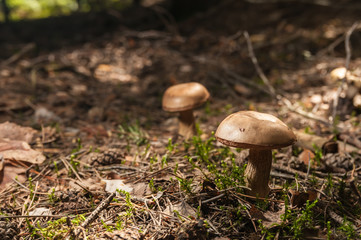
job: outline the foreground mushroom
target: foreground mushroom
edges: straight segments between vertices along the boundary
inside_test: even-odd
[[[252,190],[247,190],[247,194],[260,197],[266,197],[269,192],[269,188],[268,184],[272,162],[272,149],[281,148],[291,145],[296,141],[296,137],[292,131],[280,120],[272,115],[251,111],[241,111],[230,115],[222,121],[217,130],[215,136],[218,141],[228,146],[239,148],[249,148],[249,160],[245,172],[246,182],[246,186]]]
[[[170,112],[179,112],[179,126],[178,133],[183,136],[187,139],[191,137],[196,134],[195,123],[193,113],[193,109],[198,107],[205,103],[209,98],[210,94],[204,86],[198,83],[194,82],[190,82],[188,83],[179,84],[169,87],[164,93],[162,101],[162,105],[164,110]]]

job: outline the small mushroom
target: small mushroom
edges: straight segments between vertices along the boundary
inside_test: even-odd
[[[245,170],[246,186],[252,190],[247,190],[247,194],[260,197],[266,197],[269,192],[269,188],[268,184],[272,162],[272,149],[282,148],[293,144],[296,140],[296,136],[287,126],[287,125],[277,118],[268,114],[251,111],[241,111],[230,115],[221,122],[215,134],[217,140],[225,145],[233,147],[250,149],[249,152],[249,160]]]
[[[195,82],[189,82],[175,85],[168,88],[165,92],[163,96],[162,102],[162,106],[165,111],[172,112],[179,112],[179,126],[178,133],[183,136],[187,139],[191,137],[196,133],[194,116],[193,113],[193,109],[198,107],[205,103],[209,98],[210,95],[208,91],[202,84]]]

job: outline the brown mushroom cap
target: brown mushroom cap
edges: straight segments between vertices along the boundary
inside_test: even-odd
[[[229,146],[242,148],[261,149],[272,149],[285,147],[291,145],[296,141],[296,137],[292,131],[288,128],[286,124],[273,115],[251,111],[241,111],[230,115],[222,121],[217,130],[215,135],[218,141]]]
[[[162,104],[164,110],[170,112],[176,112],[189,110],[200,106],[207,101],[210,95],[207,89],[203,85],[196,82],[191,82],[185,83],[175,85],[168,88],[163,95]]]

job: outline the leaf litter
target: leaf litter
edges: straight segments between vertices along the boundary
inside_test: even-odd
[[[274,4],[256,4],[251,1],[225,1],[216,10],[192,17],[179,23],[182,35],[174,36],[164,31],[130,31],[123,25],[124,31],[96,38],[83,46],[64,41],[64,47],[50,52],[44,47],[38,54],[28,53],[21,60],[10,63],[0,71],[2,79],[0,117],[4,134],[1,141],[3,177],[7,176],[12,183],[0,190],[0,233],[10,238],[16,236],[28,239],[62,239],[66,238],[111,239],[308,239],[352,239],[360,236],[360,194],[358,176],[360,169],[360,113],[358,108],[349,104],[344,108],[338,108],[340,118],[331,125],[329,121],[338,83],[329,82],[329,73],[335,68],[344,65],[343,51],[338,48],[329,50],[333,39],[347,31],[358,14],[343,13],[344,21],[332,21],[334,9],[312,5],[310,12],[323,12],[324,25],[319,23],[313,14],[306,10],[295,17],[295,8],[283,3],[284,8],[279,8]],[[248,150],[226,148],[215,142],[212,133],[223,118],[231,113],[243,109],[259,110],[279,116],[298,133],[299,139],[295,147],[274,151],[274,163],[270,181],[271,191],[266,200],[244,194],[243,168],[248,156]],[[207,106],[195,111],[201,133],[189,141],[175,134],[174,115],[163,112],[160,106],[161,93],[171,84],[191,81],[201,82],[211,91],[212,99]],[[259,63],[277,91],[284,91],[291,105],[286,105],[265,95],[265,86],[257,83],[259,78],[249,57],[242,29],[248,30]],[[267,24],[258,22],[261,11],[275,13],[265,16]],[[360,61],[355,57],[350,67],[355,74]],[[310,45],[319,52],[319,56],[308,49]],[[348,103],[342,93],[339,102]],[[356,57],[359,52],[358,47],[353,47]],[[309,29],[300,19],[314,27]],[[228,27],[218,27],[221,21]],[[105,190],[111,185],[115,186],[110,191]],[[240,14],[245,7],[250,11]],[[122,190],[120,184],[128,188]]]

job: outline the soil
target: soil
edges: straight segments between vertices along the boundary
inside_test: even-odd
[[[324,223],[317,222],[314,226],[304,225],[302,239],[345,239],[340,228],[344,223],[343,218],[348,220],[356,234],[360,234],[359,210],[351,211],[355,206],[359,209],[358,173],[361,167],[359,145],[361,138],[360,122],[361,112],[341,91],[336,117],[332,122],[333,104],[341,83],[330,78],[331,70],[346,65],[345,36],[354,23],[358,23],[361,5],[356,1],[344,1],[322,5],[311,1],[244,1],[226,0],[184,15],[177,15],[163,6],[133,7],[121,12],[110,10],[94,13],[80,13],[69,16],[23,21],[0,26],[0,122],[11,122],[36,129],[37,133],[29,143],[32,148],[42,153],[47,159],[40,164],[24,163],[21,167],[25,182],[10,183],[0,189],[0,215],[19,217],[0,219],[0,234],[3,229],[9,238],[28,239],[61,239],[65,238],[116,239],[259,239],[269,236],[258,224],[259,219],[268,218],[270,223],[278,223],[281,213],[285,213],[285,195],[300,211],[305,210],[305,202],[317,199],[316,216],[325,215]],[[196,147],[187,149],[184,139],[177,134],[177,114],[162,111],[162,95],[170,85],[192,81],[199,82],[209,90],[211,98],[206,105],[194,111],[201,132],[199,139],[207,143],[221,121],[231,113],[243,110],[254,110],[275,115],[295,131],[308,131],[319,137],[344,141],[354,147],[353,153],[339,149],[321,154],[320,162],[310,168],[321,182],[313,189],[318,195],[314,198],[308,181],[310,166],[294,151],[307,149],[302,145],[274,151],[275,167],[271,172],[271,190],[269,201],[260,203],[244,194],[240,188],[224,190],[215,185],[214,179],[206,179],[198,168],[194,169],[184,156],[197,156]],[[134,189],[132,203],[127,202],[127,195],[118,195],[80,233],[74,220],[88,217],[110,195],[104,188],[107,180],[123,180],[125,185]],[[352,53],[348,69],[357,76],[361,52],[360,29],[358,25],[349,38]],[[281,239],[291,238],[295,232],[287,225],[266,228]],[[49,221],[57,221],[62,216],[68,216],[68,221],[58,225],[59,233],[48,237],[39,229],[50,229]],[[21,217],[40,207],[51,209],[49,217]],[[248,155],[246,150],[233,150],[238,165],[243,167]],[[344,183],[347,194],[328,192],[327,178],[334,182],[335,190]],[[286,181],[290,186],[297,181],[295,174],[303,178],[300,188],[293,188],[293,195],[283,188]],[[188,219],[166,211],[169,206],[178,206],[179,202],[184,205],[176,211],[194,216]],[[188,194],[181,186],[183,181],[193,179],[193,194]],[[122,218],[122,227],[116,228],[117,218],[127,213],[130,208],[134,216]],[[258,65],[277,94],[269,94],[271,88],[257,69]],[[211,141],[214,149],[224,148],[221,144]],[[250,49],[254,52],[257,65],[250,59]],[[341,208],[337,204],[345,196],[349,196]],[[236,202],[245,207],[236,212],[227,210],[237,209]],[[170,150],[169,139],[179,147]],[[327,221],[331,222],[331,233],[327,232]],[[160,162],[165,155],[168,160],[167,165]],[[249,35],[251,49],[245,36],[246,31]],[[150,183],[162,191],[151,190]],[[317,149],[310,149],[317,156]],[[158,156],[159,162],[151,163]],[[3,175],[8,174],[5,166]],[[114,227],[112,232],[106,226]]]

